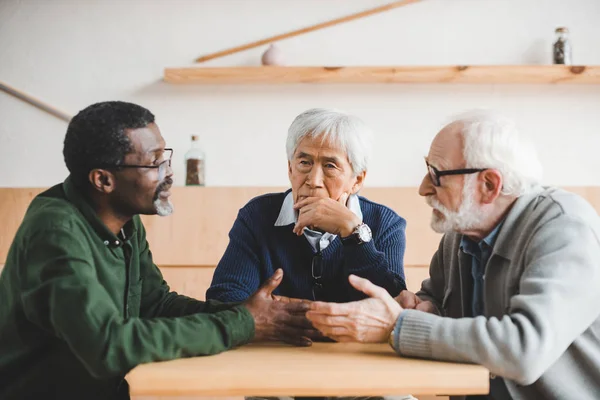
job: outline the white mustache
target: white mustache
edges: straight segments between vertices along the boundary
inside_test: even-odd
[[[442,213],[442,214],[446,214],[447,213],[447,209],[436,199],[432,196],[427,196],[426,199],[427,204],[434,209]]]

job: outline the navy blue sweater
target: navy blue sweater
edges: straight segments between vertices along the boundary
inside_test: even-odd
[[[273,294],[313,300],[313,283],[311,264],[315,252],[306,238],[293,233],[293,224],[285,226],[274,226],[288,192],[268,194],[254,198],[239,211],[238,216],[229,234],[230,242],[215,271],[211,285],[206,294],[207,299],[214,299],[226,302],[244,301],[280,267],[284,272],[283,281]],[[405,220],[387,207],[359,197],[363,220],[372,230],[374,240],[360,245],[341,241],[338,236],[322,252],[322,287],[317,300],[339,302],[346,302],[366,298],[364,294],[354,289],[348,282],[348,275],[354,274],[368,279],[375,284],[385,288],[393,297],[406,288],[403,267],[403,259],[405,248]]]

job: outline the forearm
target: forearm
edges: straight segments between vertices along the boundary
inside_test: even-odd
[[[122,375],[140,363],[169,360],[177,358],[215,354],[250,341],[254,334],[254,323],[252,317],[246,309],[241,306],[212,314],[196,314],[178,318],[156,318],[148,319],[136,318],[124,319],[99,306],[95,308],[94,316],[88,315],[77,306],[69,308],[63,304],[62,310],[51,317],[51,325],[46,327],[54,332],[56,336],[63,339],[94,377],[103,378]]]
[[[384,288],[393,296],[397,296],[402,290],[406,289],[402,260],[402,257],[396,257],[395,263],[391,265],[385,253],[376,249],[375,244],[371,241],[360,245],[352,244],[344,244],[344,272],[346,276],[353,274],[369,280],[376,285]]]
[[[191,298],[187,296],[178,294],[174,292],[168,292],[164,298],[160,307],[156,309],[157,314],[152,317],[178,317],[190,315],[198,313],[213,313],[230,309],[240,303],[224,303],[215,300],[201,301]]]

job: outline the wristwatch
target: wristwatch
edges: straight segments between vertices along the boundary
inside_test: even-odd
[[[342,238],[343,243],[351,243],[359,245],[363,243],[370,242],[372,239],[372,234],[371,230],[367,224],[363,223],[358,225],[348,237]]]

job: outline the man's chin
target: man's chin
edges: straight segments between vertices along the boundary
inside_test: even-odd
[[[168,198],[160,198],[160,197],[154,201],[154,210],[156,215],[163,216],[168,216],[172,214],[174,210],[173,204],[171,202]]]
[[[452,230],[448,225],[446,220],[443,214],[438,215],[438,214],[434,212],[431,217],[430,226],[433,231],[444,234],[445,233],[451,232]],[[436,211],[438,210],[433,210]]]

